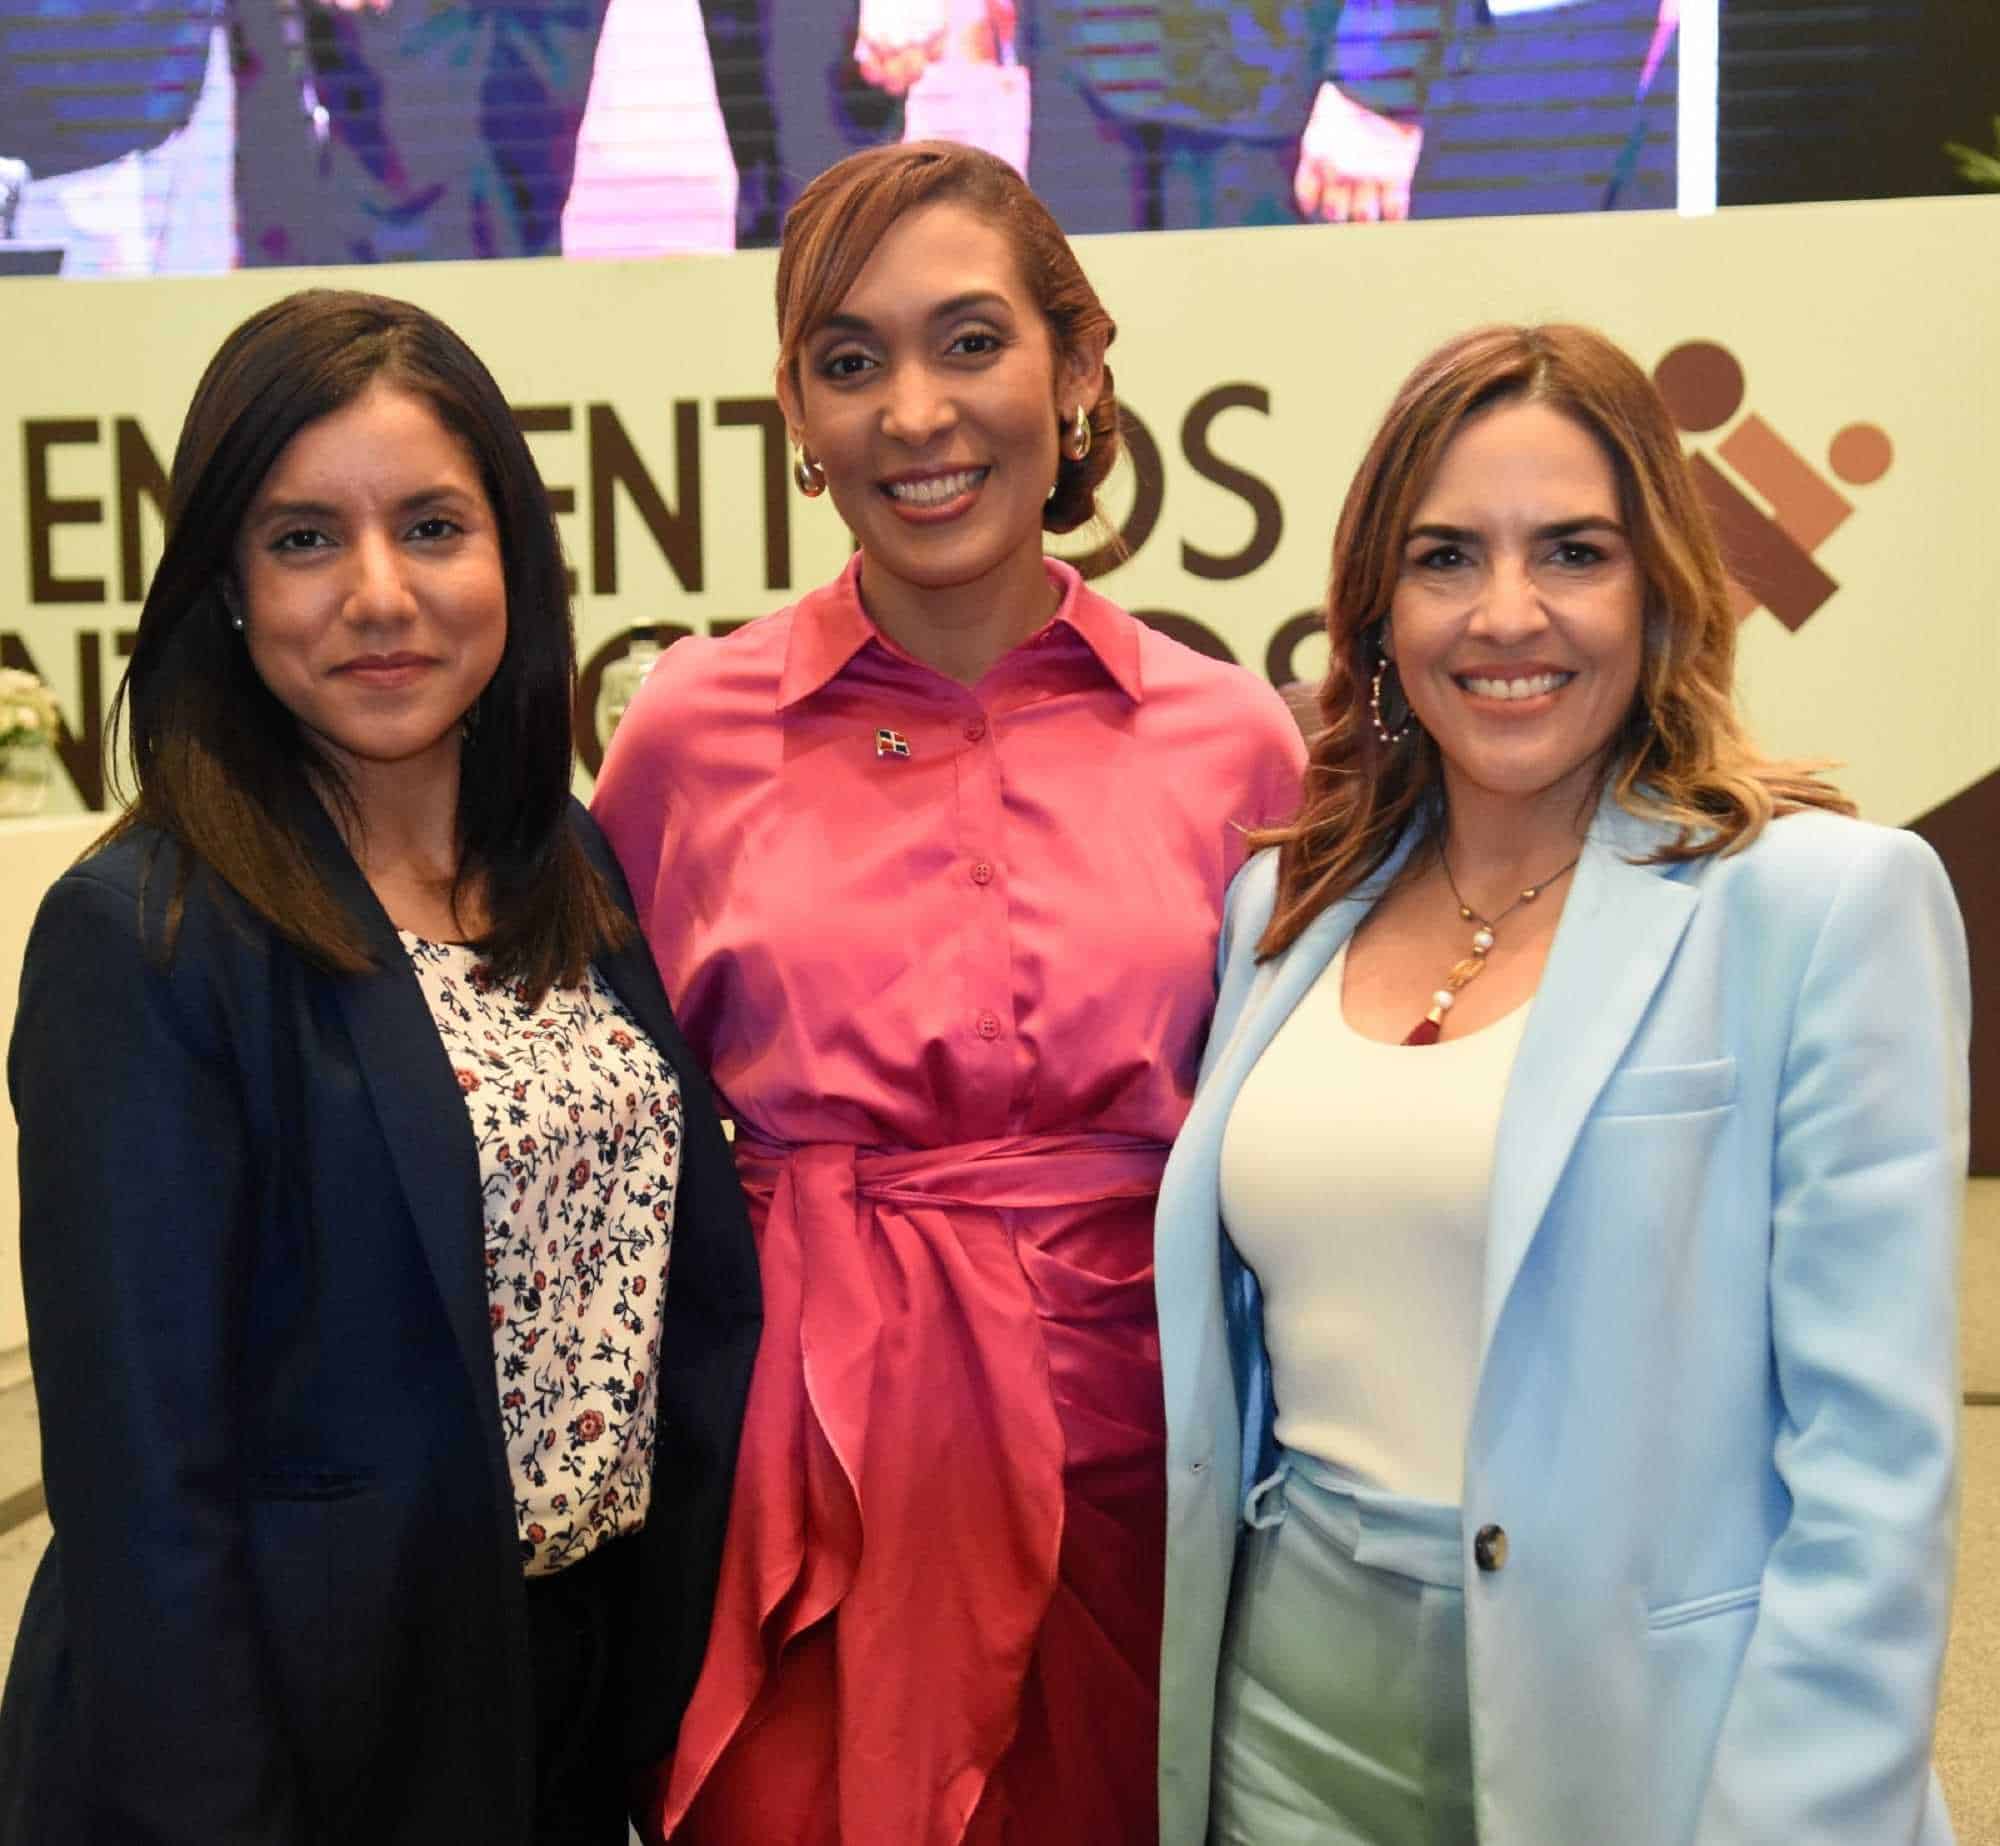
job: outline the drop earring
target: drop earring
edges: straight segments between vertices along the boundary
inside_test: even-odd
[[[1093,435],[1086,406],[1078,404],[1073,416],[1064,426],[1062,445],[1064,455],[1072,462],[1080,462],[1087,458],[1092,447]]]
[[[818,498],[827,490],[827,478],[822,464],[815,458],[802,441],[795,445],[793,477],[798,489],[806,498]]]
[[[1372,678],[1369,704],[1374,731],[1384,746],[1392,747],[1405,739],[1415,725],[1415,717],[1398,675],[1392,685],[1389,678],[1394,668],[1394,660],[1384,651],[1378,655],[1378,663]],[[1399,716],[1391,705],[1385,716],[1385,690],[1401,708]]]

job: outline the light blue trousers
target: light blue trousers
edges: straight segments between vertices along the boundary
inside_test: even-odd
[[[1474,1846],[1474,1822],[1459,1509],[1366,1490],[1323,1463],[1287,1451],[1280,1471],[1254,1492],[1236,1574],[1218,1681],[1212,1789],[1212,1840],[1216,1846]]]

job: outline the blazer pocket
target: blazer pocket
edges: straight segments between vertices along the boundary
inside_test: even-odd
[[[1761,1599],[1761,1582],[1664,1605],[1648,1610],[1647,1629],[1655,1632],[1679,1627],[1756,1605]]]
[[[254,1501],[291,1502],[316,1502],[342,1500],[360,1495],[372,1487],[376,1477],[373,1469],[359,1469],[304,1462],[271,1463],[252,1471],[246,1485],[247,1496]]]
[[[1698,1063],[1625,1067],[1614,1072],[1600,1093],[1592,1116],[1600,1118],[1694,1114],[1731,1106],[1736,1095],[1737,1065],[1733,1056]]]

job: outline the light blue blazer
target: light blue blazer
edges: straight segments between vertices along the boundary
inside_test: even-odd
[[[1483,1846],[1941,1846],[1953,1838],[1929,1762],[1952,1574],[1957,1406],[1955,1283],[1967,1149],[1969,981],[1962,925],[1941,865],[1916,836],[1815,812],[1777,820],[1743,853],[1680,865],[1635,864],[1666,836],[1607,801],[1581,858],[1507,1089],[1495,1148],[1477,1384],[1463,1482],[1467,1634],[1478,1826]],[[1160,1765],[1163,1846],[1198,1846],[1205,1839],[1215,1679],[1243,1495],[1271,1463],[1271,1393],[1256,1284],[1220,1227],[1217,1168],[1225,1125],[1244,1077],[1394,871],[1322,913],[1285,954],[1259,965],[1254,948],[1273,907],[1275,852],[1248,863],[1229,894],[1217,1014],[1198,1092],[1162,1183],[1156,1263],[1168,1435],[1169,1522]],[[1470,1534],[1491,1521],[1510,1535],[1503,1569],[1475,1569]]]

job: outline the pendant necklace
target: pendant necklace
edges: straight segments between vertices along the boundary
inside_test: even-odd
[[[1493,918],[1484,917],[1467,905],[1454,880],[1447,857],[1440,847],[1440,863],[1462,919],[1475,925],[1469,954],[1457,961],[1445,978],[1444,985],[1434,992],[1429,1010],[1402,1042],[1406,1046],[1434,1045],[1440,1038],[1444,1017],[1455,1002],[1457,995],[1485,969],[1487,956],[1495,943],[1497,926],[1519,908],[1530,902],[1577,865],[1581,853],[1537,884],[1530,885]]]

